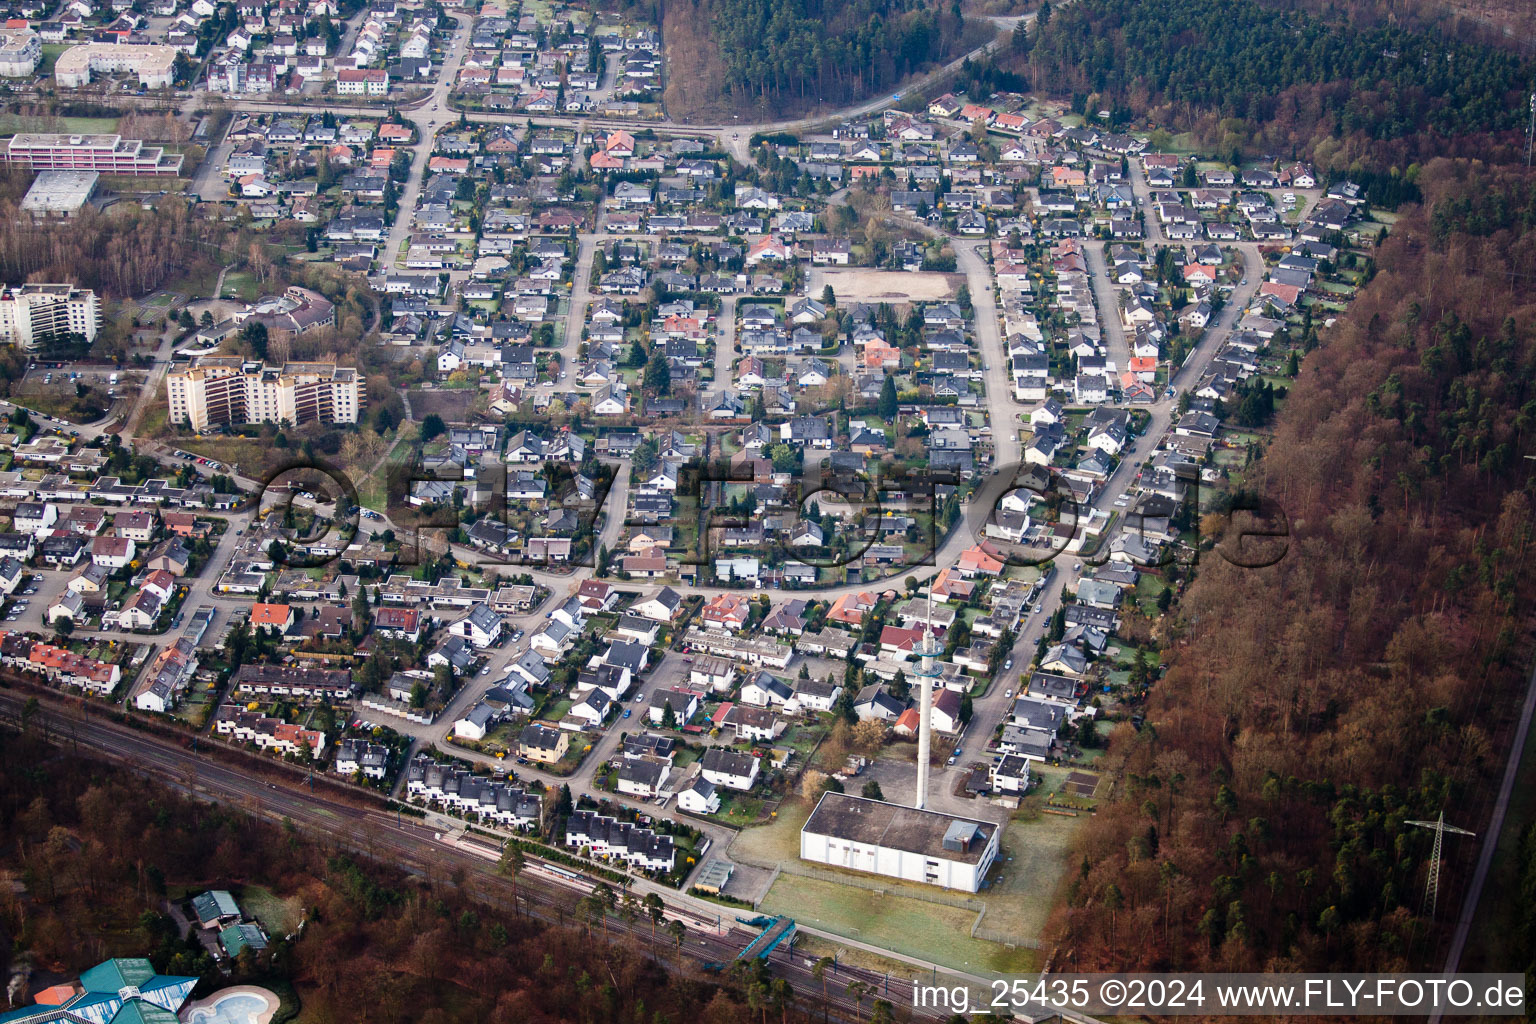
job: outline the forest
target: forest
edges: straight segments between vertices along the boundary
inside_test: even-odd
[[[1450,846],[1434,922],[1423,899],[1432,835],[1403,823],[1440,814],[1474,831],[1486,824],[1529,662],[1533,477],[1526,459],[1536,431],[1536,310],[1527,283],[1536,267],[1536,196],[1528,173],[1435,159],[1417,176],[1425,203],[1408,208],[1376,255],[1377,273],[1319,347],[1308,354],[1274,421],[1274,436],[1241,485],[1276,502],[1289,521],[1288,552],[1270,568],[1244,570],[1215,557],[1200,560],[1197,578],[1174,607],[1165,678],[1151,693],[1142,730],[1122,725],[1112,744],[1127,759],[1124,789],[1089,826],[1054,929],[1075,963],[1123,970],[1162,967],[1244,970],[1411,970],[1442,962],[1446,933],[1469,878],[1475,845]]]
[[[215,247],[203,239],[223,232],[213,225],[197,221],[190,206],[179,198],[164,201],[157,210],[149,211],[124,204],[103,213],[87,206],[72,222],[68,231],[20,214],[11,200],[0,201],[0,280],[11,282],[34,280],[70,281],[116,298],[147,294],[198,259],[209,260]]]
[[[832,105],[853,101],[897,87],[907,77],[952,57],[993,31],[988,24],[967,25],[957,2],[947,6],[923,0],[854,0],[845,4],[825,0],[682,0],[667,7],[665,28],[671,84],[666,95],[669,114],[686,118],[721,106],[773,116],[806,109],[821,103]]]
[[[1488,155],[1486,139],[1473,145],[1470,138],[1501,132],[1506,147],[1522,145],[1533,62],[1496,49],[1396,27],[1344,25],[1302,12],[1277,11],[1250,0],[1086,0],[1056,9],[1017,51],[1027,50],[1027,77],[1041,91],[1074,96],[1087,107],[1126,109],[1171,130],[1190,130],[1200,146],[1227,159],[1235,149],[1248,158],[1267,152],[1287,159],[1313,155],[1321,166],[1347,166],[1369,151],[1385,164],[1401,166],[1436,155]]]
[[[1514,49],[1536,29],[1536,9],[1523,0],[1264,0],[1272,5],[1304,10],[1327,17],[1346,19],[1353,24],[1391,24]]]
[[[291,827],[262,823],[241,806],[209,806],[49,744],[37,728],[0,731],[0,870],[12,882],[0,889],[0,970],[8,975],[19,959],[30,964],[36,988],[113,956],[148,956],[159,971],[203,977],[193,997],[245,980],[297,995],[305,1022],[444,1023],[464,1020],[509,1024],[569,1021],[629,1024],[761,1024],[762,1016],[731,990],[694,980],[668,962],[672,939],[662,931],[654,960],[641,945],[607,941],[607,930],[543,923],[468,896],[462,868],[423,879],[308,839]],[[241,891],[258,886],[302,904],[304,924],[297,938],[275,937],[265,954],[242,953],[225,978],[198,944],[180,939],[164,901],[215,886]],[[775,1020],[797,1021],[801,1015],[776,1005]]]

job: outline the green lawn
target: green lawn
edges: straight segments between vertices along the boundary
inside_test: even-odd
[[[39,131],[46,132],[63,132],[73,134],[112,134],[117,131],[118,118],[25,116],[17,114],[0,114],[0,134],[13,134],[17,132]],[[43,46],[45,61],[51,69],[52,61],[47,59],[50,46]],[[68,47],[58,46],[60,51]]]
[[[869,891],[781,874],[763,905],[764,909],[782,908],[808,923],[950,966],[981,965],[997,971],[1033,969],[1034,951],[1021,947],[1015,951],[1001,945],[969,938],[975,913],[899,896],[904,886],[921,893],[924,887],[892,880],[881,880],[891,897],[875,897]],[[975,897],[988,906],[981,929],[987,934],[1002,934],[1021,943],[1040,938],[1065,871],[1072,836],[1087,820],[1087,816],[1039,815],[1035,820],[1010,822],[1005,831],[998,864],[989,877],[990,885]],[[743,829],[730,845],[729,856],[744,863],[768,867],[798,858],[800,830],[809,815],[809,804],[796,797],[785,800],[772,824]],[[1066,769],[1043,769],[1043,794],[1057,791],[1068,774]],[[947,915],[963,915],[964,921],[949,920]],[[866,879],[870,876],[849,872],[851,877]],[[914,914],[928,923],[914,924]],[[872,907],[872,899],[889,901]],[[859,919],[868,913],[869,925]]]
[[[222,297],[227,298],[238,298],[244,301],[251,302],[259,297],[257,282],[254,274],[246,271],[235,271],[225,275]]]
[[[270,935],[277,936],[285,935],[296,929],[302,919],[303,907],[298,897],[280,898],[269,889],[258,886],[247,886],[238,895],[238,901],[247,914],[258,919]]]
[[[955,969],[1018,974],[1036,969],[1038,958],[1034,951],[1007,947],[969,937],[977,913],[967,909],[942,905],[898,894],[902,884],[890,879],[891,887],[883,892],[782,873],[759,906],[763,912],[786,914],[803,923]]]
[[[810,804],[798,797],[791,797],[782,802],[773,821],[766,825],[743,829],[732,841],[728,849],[732,858],[756,866],[771,867],[783,861],[795,859],[799,852],[799,831],[809,816]]]
[[[63,43],[42,44],[42,55],[36,73],[41,76],[52,75],[57,59],[71,44]]]
[[[732,791],[720,790],[721,808],[717,813],[707,816],[712,820],[736,827],[748,826],[759,820],[763,813],[764,801],[760,798]]]

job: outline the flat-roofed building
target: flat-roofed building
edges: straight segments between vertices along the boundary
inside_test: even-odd
[[[129,73],[138,75],[140,84],[147,88],[163,88],[172,86],[177,48],[168,45],[154,44],[88,43],[70,47],[58,57],[54,69],[57,86],[73,88],[89,84],[93,75]]]
[[[54,217],[67,218],[78,212],[93,195],[99,179],[99,171],[40,171],[20,204],[22,212],[38,217]]]
[[[147,146],[140,140],[127,140],[116,134],[72,134],[18,133],[12,137],[2,152],[6,163],[23,165],[35,170],[93,170],[101,173],[123,175],[178,175],[182,170],[183,154],[167,154],[162,147]]]
[[[28,28],[0,30],[0,77],[27,77],[34,73],[41,57],[41,40],[37,33]]]
[[[27,349],[36,348],[44,339],[63,339],[77,334],[88,342],[94,340],[100,321],[98,300],[93,291],[66,284],[35,283],[0,290],[0,340]]]
[[[1000,825],[840,793],[825,792],[801,831],[800,856],[807,861],[971,892],[977,891],[1000,850]]]
[[[233,357],[212,356],[195,359],[189,367],[166,375],[170,421],[202,432],[211,424],[274,423],[356,423],[366,396],[365,382],[356,369],[328,363],[288,363],[278,368]]]

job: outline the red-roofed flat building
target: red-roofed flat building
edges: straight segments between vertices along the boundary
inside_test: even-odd
[[[904,659],[919,649],[923,639],[923,629],[911,629],[887,625],[882,628],[880,639],[880,648],[882,652],[900,655]]]
[[[237,742],[250,742],[264,750],[275,750],[282,754],[298,755],[307,752],[318,757],[323,750],[327,739],[323,731],[304,729],[297,725],[251,712],[239,712],[232,717],[216,720],[215,731],[222,735],[233,736]]]
[[[936,599],[947,600],[954,597],[963,600],[968,599],[975,589],[975,584],[960,577],[953,567],[946,567],[935,577],[931,587],[932,594]]]
[[[577,595],[585,611],[592,612],[610,611],[619,598],[619,591],[606,581],[588,579],[579,586]]]
[[[1023,115],[1014,113],[996,114],[992,126],[997,129],[1010,132],[1022,132],[1030,123],[1028,118]]]
[[[770,234],[752,245],[746,258],[746,264],[751,265],[770,260],[784,261],[790,259],[791,251],[787,245],[776,236]]]
[[[1272,281],[1267,281],[1261,286],[1259,294],[1263,296],[1273,296],[1292,306],[1296,304],[1304,290],[1299,286],[1284,284]]]
[[[114,536],[94,537],[91,547],[92,563],[114,571],[128,566],[133,560],[136,550],[135,542],[127,538]]]

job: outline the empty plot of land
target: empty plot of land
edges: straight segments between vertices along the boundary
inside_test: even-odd
[[[733,839],[727,848],[730,858],[739,864],[749,864],[770,869],[780,862],[799,857],[799,832],[809,817],[810,805],[800,797],[790,797],[782,802],[773,821],[768,824],[742,829]]]
[[[964,279],[962,275],[937,272],[914,272],[852,268],[848,269],[814,269],[809,276],[808,295],[819,298],[824,287],[830,283],[839,302],[884,300],[890,302],[942,300],[954,296]]]
[[[478,388],[444,388],[440,389],[413,389],[409,395],[409,404],[414,418],[419,420],[432,413],[437,413],[446,422],[468,422],[475,409],[475,404],[481,393]]]

